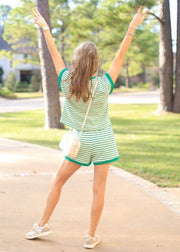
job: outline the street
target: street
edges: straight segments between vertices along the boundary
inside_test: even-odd
[[[154,90],[156,91],[136,92],[126,92],[118,94],[114,93],[115,94],[110,95],[108,100],[110,104],[158,104],[159,102],[159,90]],[[21,99],[10,99],[0,98],[0,113],[13,112],[23,111],[30,110],[43,109],[44,107],[44,98]],[[64,97],[60,97],[61,105],[62,107],[64,102]]]

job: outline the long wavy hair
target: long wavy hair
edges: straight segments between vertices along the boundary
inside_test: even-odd
[[[71,82],[68,99],[70,99],[74,94],[77,102],[81,97],[83,100],[83,102],[87,102],[91,96],[92,79],[89,79],[94,76],[98,69],[99,60],[98,56],[98,52],[95,44],[91,42],[86,42],[82,44],[81,44],[75,49],[73,57],[71,63],[70,74],[71,78]],[[91,80],[91,87],[89,87],[89,80]]]

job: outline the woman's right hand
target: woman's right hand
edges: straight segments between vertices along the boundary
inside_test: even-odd
[[[139,7],[141,8],[139,8],[137,13],[132,20],[130,24],[130,27],[134,28],[134,29],[141,24],[144,20],[145,13],[146,14],[150,11],[148,10],[144,11],[141,15],[142,6]]]
[[[36,7],[35,10],[31,10],[32,14],[33,12],[34,18],[34,23],[38,25],[39,27],[43,28],[44,27],[48,27],[48,26],[45,20],[41,15],[37,9]]]

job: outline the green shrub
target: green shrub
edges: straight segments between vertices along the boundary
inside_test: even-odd
[[[31,78],[31,84],[29,85],[29,89],[32,91],[39,91],[40,85],[40,76],[37,74],[33,74]]]
[[[29,84],[28,87],[28,91],[30,92],[37,91],[36,89],[35,91],[32,84]]]
[[[149,88],[149,83],[138,83],[137,86],[138,88],[142,88],[147,89]]]
[[[0,67],[0,83],[2,83],[3,82],[2,77],[4,73],[4,71],[2,67]]]
[[[10,91],[14,92],[16,88],[16,77],[14,72],[10,71],[7,75],[5,83],[5,87],[9,89]]]
[[[114,88],[118,88],[122,86],[125,86],[125,81],[124,83],[119,75],[114,85]]]
[[[7,87],[2,87],[4,86],[0,85],[0,97],[11,98],[15,97],[12,93]]]
[[[16,92],[27,92],[28,90],[28,83],[24,81],[20,82],[19,81],[16,85]]]
[[[25,81],[18,82],[16,86],[16,92],[30,92],[39,91],[40,85],[40,78],[38,74],[34,74],[33,76],[32,74],[31,80],[31,84],[29,84]]]
[[[3,95],[10,95],[12,93],[7,87],[3,87],[2,90]]]
[[[155,86],[158,87],[159,87],[159,81],[160,83],[159,77],[159,73],[155,71],[156,72],[152,72],[152,78]]]

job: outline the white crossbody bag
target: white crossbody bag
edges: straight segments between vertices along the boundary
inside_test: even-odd
[[[75,158],[77,155],[79,151],[81,144],[80,140],[88,115],[92,102],[93,98],[98,82],[98,78],[97,76],[97,80],[91,97],[89,103],[87,110],[82,126],[80,133],[78,136],[75,136],[72,131],[73,130],[70,130],[64,134],[59,144],[59,146],[62,150],[64,155],[67,156],[71,158]]]

